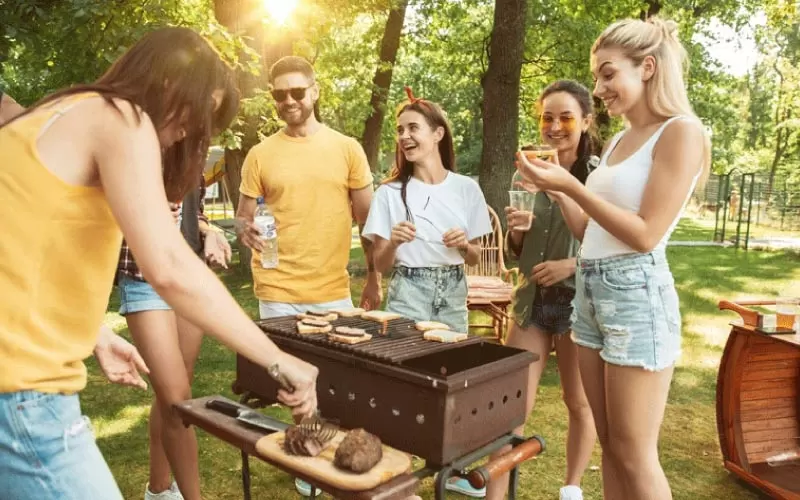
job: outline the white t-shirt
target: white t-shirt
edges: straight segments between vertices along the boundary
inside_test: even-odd
[[[433,267],[464,264],[464,259],[456,248],[446,248],[442,242],[442,235],[449,230],[459,228],[465,231],[469,241],[478,238],[492,231],[488,210],[483,193],[477,183],[467,176],[449,172],[445,180],[438,184],[427,184],[412,177],[407,186],[407,202],[416,230],[416,237],[413,241],[400,245],[397,250],[395,264],[410,267]],[[375,235],[389,241],[393,226],[407,219],[406,210],[401,197],[401,182],[392,182],[380,186],[375,192],[363,233],[364,237],[374,242]]]

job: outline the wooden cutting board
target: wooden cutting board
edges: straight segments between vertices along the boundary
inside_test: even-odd
[[[284,451],[283,446],[285,436],[283,432],[268,434],[256,442],[256,449],[264,457],[305,475],[311,479],[315,479],[341,490],[350,491],[362,491],[372,489],[403,473],[410,471],[411,465],[411,457],[407,454],[393,448],[383,445],[383,457],[370,471],[360,474],[344,471],[334,466],[333,462],[336,449],[345,436],[345,432],[339,431],[320,455],[313,457],[306,457],[288,454]]]

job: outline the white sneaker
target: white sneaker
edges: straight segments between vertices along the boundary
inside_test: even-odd
[[[158,493],[152,493],[149,489],[149,482],[146,488],[144,499],[147,500],[184,500],[184,498],[180,492],[176,483],[173,481],[169,489]]]
[[[561,487],[560,492],[560,500],[583,500],[582,491],[580,487],[572,485]]]

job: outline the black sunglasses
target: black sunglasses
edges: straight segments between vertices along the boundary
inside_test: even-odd
[[[299,101],[305,98],[307,90],[313,86],[313,84],[309,86],[304,88],[276,89],[269,91],[276,102],[284,102],[289,94],[295,101]]]

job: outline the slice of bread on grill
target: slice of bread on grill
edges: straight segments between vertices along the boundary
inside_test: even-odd
[[[424,333],[424,339],[432,341],[447,343],[466,340],[469,336],[465,333],[461,333],[448,330],[429,330]]]
[[[376,310],[368,311],[361,314],[362,319],[370,320],[379,322],[384,323],[394,319],[398,319],[402,317],[400,314],[384,311]]]
[[[302,319],[316,320],[333,321],[338,318],[338,314],[329,311],[323,312],[318,312],[308,311],[304,313],[300,313],[296,315],[297,319],[304,320]]]
[[[415,324],[415,328],[420,331],[439,330],[450,330],[450,327],[447,325],[439,322],[431,321],[420,321]]]
[[[297,329],[299,334],[309,334],[326,333],[331,331],[333,327],[328,321],[312,319],[303,319],[297,323]]]
[[[346,327],[336,327],[333,332],[328,332],[328,338],[335,341],[350,344],[355,344],[371,340],[372,336],[362,329]]]
[[[330,313],[334,313],[341,317],[355,317],[360,315],[366,311],[362,308],[338,308],[329,310]]]

